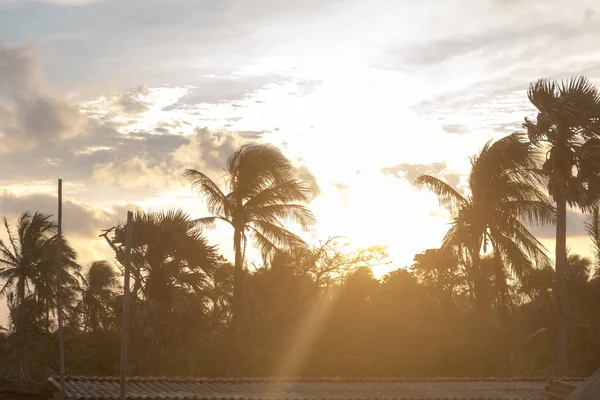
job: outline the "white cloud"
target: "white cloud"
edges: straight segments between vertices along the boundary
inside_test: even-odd
[[[172,187],[170,183],[177,179],[177,176],[171,177],[170,175],[178,171],[169,171],[168,166],[164,164],[151,165],[146,159],[139,157],[133,157],[120,163],[110,162],[95,165],[92,176],[92,183],[104,188],[129,188],[133,189],[148,188],[159,190],[167,190]]]
[[[41,145],[52,145],[61,140],[72,138],[85,132],[85,120],[81,115],[77,106],[69,103],[58,93],[48,86],[42,75],[41,69],[35,56],[31,45],[20,47],[6,47],[0,45],[0,74],[2,81],[0,87],[0,153],[23,151]]]

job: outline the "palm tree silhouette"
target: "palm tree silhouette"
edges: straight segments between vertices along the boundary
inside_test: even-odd
[[[17,338],[17,347],[19,362],[19,375],[20,384],[29,378],[25,352],[26,334],[26,299],[32,299],[37,298],[39,305],[46,307],[46,316],[50,307],[54,307],[54,300],[56,296],[55,279],[55,270],[57,237],[57,224],[51,220],[51,216],[37,212],[32,215],[25,211],[18,220],[16,231],[11,228],[5,217],[4,224],[8,238],[8,242],[0,241],[0,278],[4,283],[0,288],[0,296],[11,295],[16,287],[16,296],[14,302],[16,313],[15,329]],[[77,280],[70,273],[80,268],[75,262],[76,254],[63,238],[62,248],[62,262],[61,281],[67,285]]]
[[[244,256],[248,233],[264,256],[278,249],[287,249],[303,244],[302,239],[285,228],[283,224],[285,220],[297,223],[304,229],[315,222],[313,214],[303,205],[297,203],[307,203],[308,189],[294,178],[295,170],[290,161],[275,146],[264,144],[243,145],[230,156],[227,162],[225,179],[227,184],[227,195],[205,174],[193,169],[186,170],[184,176],[205,200],[212,216],[198,219],[198,223],[212,228],[218,219],[232,225],[234,230],[233,241],[235,254],[234,273],[233,313],[231,321],[229,345],[228,374],[234,374],[239,322],[242,312],[242,283]]]
[[[414,181],[417,187],[426,187],[437,195],[441,205],[449,209],[455,215],[451,227],[445,236],[442,248],[455,248],[467,268],[467,275],[471,296],[479,310],[482,311],[489,305],[488,276],[501,276],[502,270],[489,261],[482,262],[482,252],[487,254],[490,249],[496,261],[510,267],[511,272],[518,278],[522,278],[533,266],[533,260],[540,266],[547,265],[549,261],[543,246],[526,227],[523,223],[550,223],[554,221],[554,210],[540,189],[541,177],[535,170],[535,159],[532,146],[525,141],[523,135],[515,133],[494,142],[488,142],[477,156],[471,159],[472,168],[468,180],[470,194],[465,196],[445,182],[431,175],[422,175]],[[489,272],[486,267],[495,268]]]
[[[203,323],[209,285],[210,275],[216,267],[218,261],[216,247],[210,245],[195,221],[180,209],[154,212],[137,212],[133,218],[131,253],[132,297],[132,353],[136,362],[132,368],[138,373],[147,374],[155,374],[167,365],[174,366],[186,355],[181,344],[187,333]],[[126,244],[126,224],[121,224],[106,231],[103,235],[121,261]]]
[[[106,329],[110,324],[111,319],[110,310],[118,288],[118,276],[116,270],[106,261],[94,261],[84,275],[80,273],[81,287],[81,313],[84,317],[84,325],[83,330],[95,332],[101,329]]]
[[[597,202],[600,173],[600,94],[592,83],[585,77],[575,77],[560,83],[542,78],[529,86],[528,98],[538,111],[535,122],[526,118],[523,125],[526,129],[532,143],[548,149],[547,156],[542,169],[548,177],[548,190],[551,197],[555,202],[557,211],[556,224],[556,268],[556,296],[558,303],[556,317],[557,375],[562,376],[567,374],[566,328],[562,309],[565,293],[565,268],[567,261],[566,236],[566,205],[587,209]]]

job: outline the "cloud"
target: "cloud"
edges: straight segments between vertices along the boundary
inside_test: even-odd
[[[194,79],[193,82],[194,87],[190,89],[186,95],[182,97],[176,105],[170,106],[174,108],[180,105],[209,103],[213,104],[226,102],[230,102],[244,99],[253,93],[270,84],[282,83],[286,80],[283,76],[276,74],[267,74],[255,76],[242,76],[229,74],[225,76],[206,76]]]
[[[340,191],[344,191],[349,189],[349,185],[340,183],[333,183],[333,187],[338,190]]]
[[[92,237],[100,233],[101,229],[111,224],[114,219],[112,214],[92,207],[87,205],[63,198],[63,229],[67,234],[72,233],[81,236]],[[3,216],[15,218],[28,210],[31,214],[37,211],[51,215],[56,216],[58,204],[56,196],[40,193],[21,195],[16,195],[8,191],[4,191],[0,193],[0,211]]]
[[[181,177],[183,170],[187,168],[199,169],[212,176],[218,176],[224,171],[227,160],[241,145],[254,142],[262,137],[263,132],[243,131],[210,130],[206,128],[196,128],[193,135],[185,136],[166,134],[151,134],[144,132],[137,132],[126,135],[117,135],[109,130],[110,140],[96,142],[96,147],[105,143],[112,143],[114,147],[109,150],[103,149],[80,156],[83,163],[95,161],[91,172],[93,184],[104,188],[115,187],[134,191],[138,189],[165,190],[182,187],[184,183]],[[308,181],[314,191],[316,182]],[[304,177],[311,178],[305,173]],[[169,130],[165,124],[164,129]]]
[[[392,175],[396,177],[405,179],[412,185],[415,180],[422,174],[426,174],[438,177],[444,180],[453,187],[457,187],[459,185],[461,176],[448,169],[446,163],[415,164],[402,163],[391,167],[383,168],[382,167],[381,172],[386,175]]]
[[[92,176],[93,183],[102,187],[115,187],[132,189],[149,188],[163,190],[167,190],[172,187],[173,182],[177,180],[177,175],[169,176],[175,171],[171,171],[165,163],[154,163],[145,158],[135,156],[118,163],[114,162],[109,162],[95,165]]]
[[[317,179],[307,166],[299,166],[297,170],[298,179],[307,185],[310,192],[309,200],[312,201],[315,197],[319,196],[322,192],[319,186]]]
[[[116,98],[115,104],[120,112],[131,115],[136,115],[148,111],[150,102],[147,98],[149,94],[148,88],[144,83],[134,89],[120,93]]]
[[[0,153],[21,151],[42,145],[46,146],[56,144],[62,140],[72,138],[85,132],[85,120],[80,113],[78,107],[67,102],[64,97],[58,94],[47,85],[43,78],[37,58],[33,54],[33,49],[31,45],[19,47],[8,47],[0,45],[0,76],[2,80],[0,87]]]
[[[174,154],[174,159],[185,168],[191,168],[216,172],[223,171],[228,157],[236,151],[240,145],[250,142],[245,140],[236,132],[222,131],[212,131],[207,128],[196,128],[193,135],[189,139],[189,143],[181,146]]]
[[[454,134],[462,134],[467,133],[469,132],[469,128],[465,125],[459,124],[444,124],[446,125],[442,125],[442,129],[446,132]]]

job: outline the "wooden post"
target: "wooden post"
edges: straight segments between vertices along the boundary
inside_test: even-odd
[[[130,269],[131,257],[133,213],[129,210],[127,214],[126,239],[125,261],[124,270],[124,284],[123,307],[123,311],[121,337],[120,373],[120,400],[126,400],[126,387],[127,365],[127,347],[128,337],[129,315],[129,296],[130,274]]]
[[[61,394],[64,389],[65,364],[64,349],[63,319],[62,298],[61,274],[62,242],[62,179],[58,179],[58,209],[57,232],[57,243],[56,266],[56,280],[57,302],[58,333],[59,337],[59,354],[60,376]]]

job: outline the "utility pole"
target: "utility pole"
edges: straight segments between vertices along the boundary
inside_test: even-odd
[[[132,236],[133,213],[129,210],[127,214],[126,237],[125,262],[124,269],[124,284],[123,307],[123,311],[121,337],[120,373],[120,400],[125,400],[126,398],[127,361],[127,346],[128,338],[129,316],[129,297],[130,275]]]
[[[62,295],[61,277],[62,235],[62,179],[58,179],[58,210],[57,233],[56,275],[57,308],[57,309],[59,344],[60,382],[61,388],[61,393],[63,393],[64,387],[65,368],[64,345],[63,322]]]

